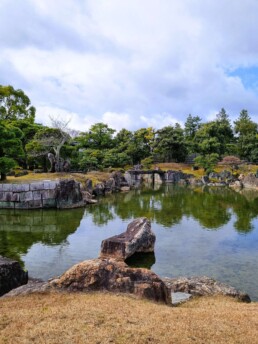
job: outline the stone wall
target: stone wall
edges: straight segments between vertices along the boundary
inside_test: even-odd
[[[83,205],[82,195],[79,183],[71,179],[67,180],[46,181],[22,184],[0,184],[0,208],[9,209],[29,209],[52,208],[70,208]]]

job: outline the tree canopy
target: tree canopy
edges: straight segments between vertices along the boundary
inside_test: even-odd
[[[0,85],[0,120],[7,120],[12,121],[16,120],[25,119],[29,120],[30,122],[34,122],[36,110],[35,107],[31,106],[31,103],[29,98],[23,91],[19,89],[15,90],[12,86],[6,86]]]

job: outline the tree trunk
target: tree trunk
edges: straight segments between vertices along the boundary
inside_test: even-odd
[[[6,174],[1,172],[1,176],[0,180],[2,181],[6,180]]]

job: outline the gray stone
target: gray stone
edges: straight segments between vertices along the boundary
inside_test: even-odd
[[[91,179],[87,179],[85,182],[85,188],[84,186],[85,191],[87,191],[91,193],[92,193],[93,189],[92,179],[91,181]]]
[[[105,190],[108,191],[115,191],[116,189],[116,183],[114,178],[110,178],[106,181],[105,186]]]
[[[44,190],[55,190],[57,187],[58,183],[55,181],[45,181],[44,180],[43,185]]]
[[[70,208],[82,206],[84,205],[80,188],[80,184],[71,179],[55,182],[47,181],[29,184],[1,184],[0,199],[0,208],[28,209],[35,209],[44,207],[49,208]]]
[[[6,192],[12,192],[13,190],[13,184],[2,184],[2,190]]]
[[[202,186],[203,184],[202,180],[201,179],[193,178],[189,178],[188,181],[189,185],[194,186]]]
[[[162,175],[161,175],[158,173],[154,173],[154,183],[157,184],[155,183],[160,184],[164,183],[163,182],[163,178]]]
[[[199,296],[203,296],[222,295],[234,297],[243,302],[252,302],[248,294],[239,291],[233,287],[215,280],[206,276],[202,276],[200,277],[193,277],[163,278],[164,283],[170,288],[172,292],[179,292],[188,293],[192,295]]]
[[[20,201],[22,202],[33,201],[33,195],[32,191],[27,191],[29,192],[21,192],[20,195]]]
[[[15,210],[16,209],[28,209],[28,203],[24,202],[18,202],[14,203]],[[0,207],[1,209],[1,204]]]
[[[137,252],[154,252],[154,246],[156,238],[154,233],[152,232],[151,227],[150,221],[145,217],[136,219],[129,224],[127,228],[126,232],[120,234],[107,239],[103,240],[101,246],[101,257],[112,257],[125,259],[131,256]]]
[[[50,199],[55,199],[57,196],[57,190],[55,189],[48,189],[50,190],[46,190],[42,191],[42,198],[43,200]]]
[[[4,298],[9,297],[22,296],[30,294],[39,293],[43,293],[51,290],[51,288],[48,282],[45,282],[37,280],[29,280],[27,284],[21,286],[10,291],[2,297]]]
[[[203,184],[208,184],[210,182],[209,177],[205,175],[206,176],[202,176],[201,181],[202,179]]]
[[[29,184],[13,184],[13,192],[25,192],[29,191],[29,187],[30,188]]]
[[[258,189],[258,178],[253,174],[251,173],[246,176],[241,176],[241,180],[239,176],[239,180],[240,179],[242,183],[244,188],[254,189]]]
[[[13,289],[19,287],[19,286],[27,283],[28,279],[28,273],[22,269],[22,268],[18,262],[7,258],[0,256],[0,296],[1,296]]]
[[[34,201],[37,200],[35,201],[40,200],[41,202],[42,196],[42,192],[40,191],[33,191],[33,199]]]
[[[172,300],[172,304],[174,305],[178,305],[185,302],[190,300],[192,297],[192,295],[188,293],[180,292],[172,292],[171,294]]]
[[[36,183],[31,183],[30,186],[30,191],[32,191],[43,190],[44,188],[44,183],[42,182],[38,182]]]
[[[42,208],[42,203],[43,203],[41,199],[39,200],[33,200],[25,202],[28,204],[28,209],[38,209]]]
[[[106,188],[104,183],[99,183],[97,184],[96,184],[92,192],[94,194],[92,195],[99,196],[104,196],[105,194],[105,192]]]

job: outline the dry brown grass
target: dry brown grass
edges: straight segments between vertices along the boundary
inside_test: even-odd
[[[93,293],[91,294],[64,294],[34,295],[5,299],[0,299],[0,343],[16,344],[23,343],[56,343],[78,343],[117,343],[121,344],[164,343],[182,344],[187,343],[221,343],[234,344],[238,343],[253,344],[258,343],[258,307],[256,303],[246,304],[238,303],[232,299],[220,297],[214,298],[201,298],[175,308],[141,300],[137,300],[127,296],[102,293]]]
[[[180,170],[185,173],[194,175],[195,177],[199,178],[205,174],[203,169],[201,168],[198,170],[192,170],[192,165],[181,163],[160,163],[152,166],[155,167],[153,166],[157,166],[162,170],[174,170],[178,171]],[[244,164],[239,166],[239,168],[236,172],[240,174],[241,173],[247,174],[248,173],[255,173],[258,169],[258,165],[250,165]],[[224,170],[231,170],[231,166],[225,166],[217,165],[215,169],[214,168],[215,172],[220,172]]]
[[[110,175],[110,174],[106,172],[93,171],[85,174],[81,173],[69,173],[65,172],[53,173],[38,173],[28,172],[30,173],[24,176],[18,177],[9,176],[6,181],[9,183],[26,183],[44,180],[68,179],[70,178],[74,179],[79,182],[83,183],[87,179],[92,179],[94,185],[98,183],[108,179]]]
[[[65,172],[55,173],[37,173],[29,172],[29,174],[24,176],[18,177],[8,176],[6,183],[22,183],[38,181],[43,180],[48,180],[63,179],[72,178],[82,183],[87,179],[91,179],[95,185],[106,180],[110,177],[110,173],[108,172],[92,171],[85,174],[79,173],[69,173]],[[195,170],[197,171],[192,170],[192,165],[185,164],[181,163],[160,163],[152,166],[153,169],[157,166],[162,170],[174,170],[178,171],[180,170],[185,173],[194,175],[197,178],[199,178],[205,174],[203,169]],[[239,170],[235,172],[247,174],[250,173],[255,173],[258,169],[258,165],[240,165]],[[230,170],[230,167],[218,165],[215,169],[216,172],[220,172],[225,169]]]

